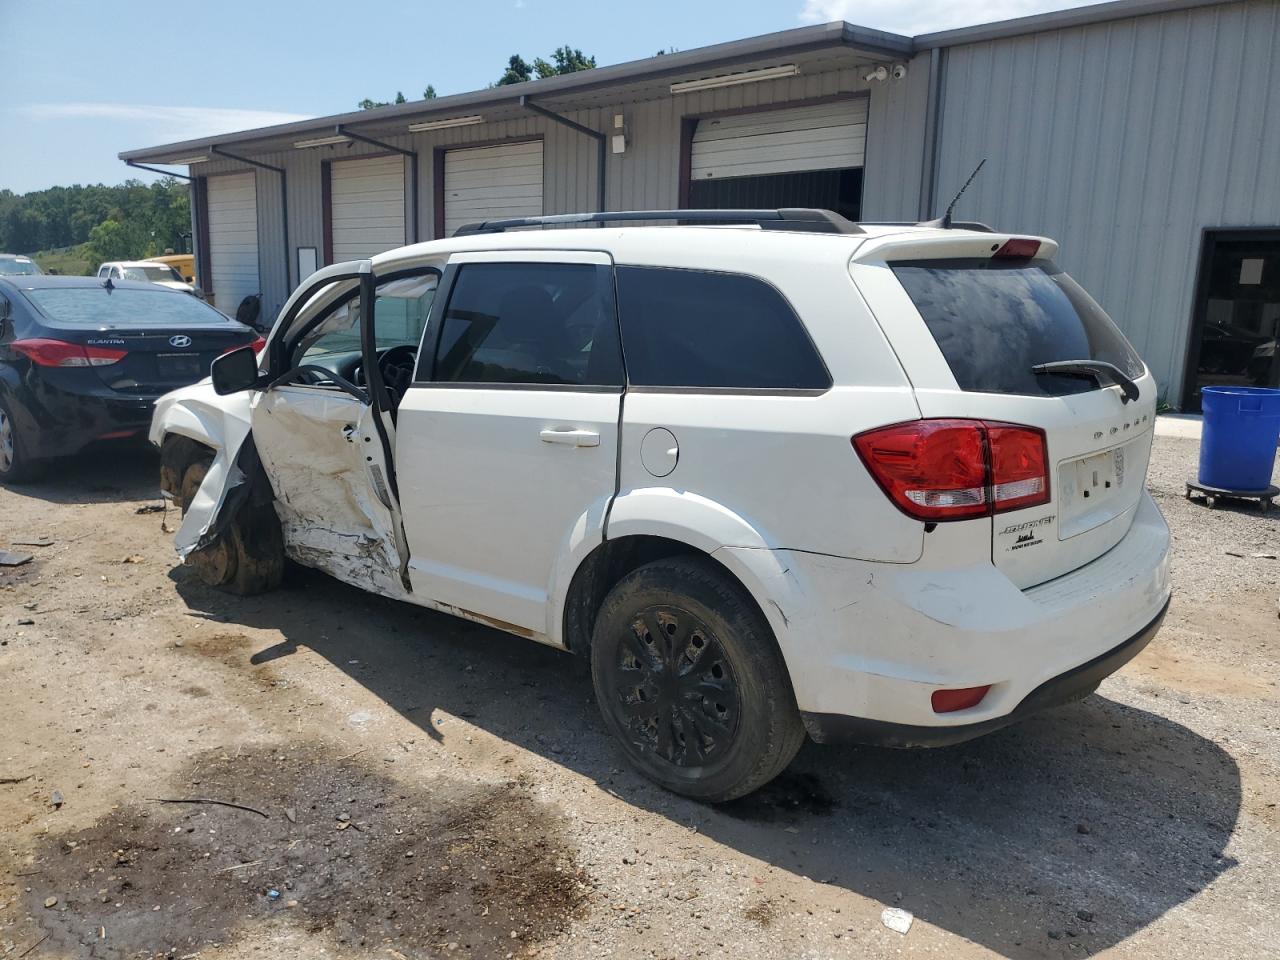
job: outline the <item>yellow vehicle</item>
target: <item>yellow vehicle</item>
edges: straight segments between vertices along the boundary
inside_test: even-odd
[[[193,254],[168,254],[147,258],[145,260],[161,263],[168,265],[177,271],[187,283],[194,283],[195,277],[195,263]]]

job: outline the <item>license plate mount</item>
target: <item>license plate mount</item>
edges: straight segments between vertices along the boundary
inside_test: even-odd
[[[180,379],[189,380],[193,382],[202,376],[200,358],[199,354],[175,353],[158,353],[156,357],[158,374],[165,380],[173,380]]]

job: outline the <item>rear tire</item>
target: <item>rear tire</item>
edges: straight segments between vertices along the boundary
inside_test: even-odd
[[[254,595],[267,592],[279,586],[283,575],[284,561],[283,540],[278,519],[269,505],[246,503],[236,514],[223,532],[211,543],[190,553],[184,561],[204,584],[238,595]],[[179,489],[179,503],[185,516],[212,463],[212,457],[203,457],[188,466],[183,473]]]
[[[8,404],[4,401],[0,401],[0,484],[18,484],[38,479],[43,472],[44,462],[30,459],[26,453],[26,448]]]
[[[619,740],[630,762],[651,780],[674,792],[709,802],[725,802],[754,791],[778,775],[792,760],[806,736],[783,659],[767,622],[742,588],[711,561],[696,556],[656,560],[628,574],[609,592],[596,619],[591,648],[593,683],[605,723]]]

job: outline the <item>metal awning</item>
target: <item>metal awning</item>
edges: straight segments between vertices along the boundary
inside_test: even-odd
[[[214,146],[258,153],[291,148],[296,140],[331,135],[340,124],[368,135],[392,136],[409,134],[408,124],[481,113],[488,122],[529,115],[519,104],[522,96],[555,110],[572,110],[669,97],[671,83],[717,76],[745,68],[795,63],[801,74],[839,66],[886,63],[909,58],[915,50],[912,40],[906,37],[837,22],[807,27],[548,78],[433,99],[417,101],[122,152],[118,156],[126,162],[179,164],[192,157],[210,156]]]

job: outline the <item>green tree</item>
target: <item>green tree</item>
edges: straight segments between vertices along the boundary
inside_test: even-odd
[[[357,105],[361,110],[370,110],[394,104],[401,104],[408,101],[402,91],[397,91],[394,101],[377,101],[367,98],[360,101]]]
[[[91,242],[94,229],[111,222],[98,231],[97,239],[113,256],[140,257],[170,247],[176,250],[189,249],[190,219],[189,188],[185,183],[169,177],[149,185],[134,179],[113,187],[100,184],[50,188],[21,195],[0,189],[0,250],[30,253],[76,246]]]
[[[435,99],[437,96],[434,86],[429,84],[425,89],[423,95],[423,100],[428,100]]]
[[[506,70],[498,80],[496,85],[509,85],[524,82],[531,79],[533,70],[518,53],[511,56]]]
[[[596,62],[594,56],[585,56],[580,49],[570,47],[566,45],[555,50],[552,55],[552,64],[541,58],[535,58],[534,68],[539,78],[572,73],[595,68]]]
[[[108,218],[90,230],[89,246],[98,261],[132,259],[134,255],[128,232],[121,222]]]

